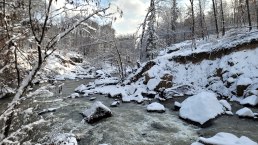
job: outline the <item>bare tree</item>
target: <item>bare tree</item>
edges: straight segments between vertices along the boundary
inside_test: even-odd
[[[250,0],[246,0],[247,14],[248,18],[249,30],[250,32],[252,29],[251,18],[250,14],[249,1]]]
[[[37,50],[38,60],[35,64],[30,72],[22,81],[11,103],[9,104],[7,109],[1,114],[0,119],[4,119],[5,121],[4,123],[3,136],[0,135],[3,139],[8,137],[13,118],[13,117],[15,113],[14,111],[17,106],[18,105],[23,94],[26,90],[26,89],[34,78],[37,73],[41,68],[42,67],[42,63],[57,49],[56,46],[61,39],[62,39],[81,24],[86,21],[96,16],[104,17],[105,16],[109,16],[113,14],[111,13],[105,13],[109,8],[109,6],[102,8],[103,7],[98,7],[95,9],[89,10],[92,12],[91,13],[77,21],[65,30],[63,32],[59,33],[59,32],[53,36],[49,39],[45,39],[48,31],[47,30],[48,28],[51,24],[51,20],[52,18],[50,17],[53,0],[49,0],[47,4],[47,8],[45,12],[44,11],[43,23],[39,25],[35,25],[35,18],[32,17],[36,15],[32,13],[32,1],[30,0],[29,1],[28,7],[29,11],[29,22],[31,31],[34,37],[34,41],[36,42],[37,46]],[[43,54],[43,50],[45,51]]]
[[[222,36],[226,35],[225,34],[225,24],[224,13],[223,6],[223,2],[224,1],[220,0],[221,13],[221,17],[222,27],[221,25],[222,29]]]
[[[212,0],[213,10],[214,16],[215,26],[216,30],[217,38],[219,37],[218,22],[217,17],[216,2],[216,0]]]
[[[189,0],[191,5],[191,10],[192,24],[192,29],[191,27],[192,31],[192,48],[193,46],[196,50],[196,42],[195,38],[196,40],[195,35],[195,21],[194,6],[194,0]]]

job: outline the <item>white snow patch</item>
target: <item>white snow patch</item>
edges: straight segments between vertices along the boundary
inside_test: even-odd
[[[208,138],[200,137],[199,140],[200,141],[207,144],[222,145],[258,145],[258,144],[247,137],[243,136],[242,136],[239,138],[236,136],[232,134],[223,132],[219,132],[221,133],[218,133],[214,136],[210,138]]]
[[[162,104],[155,102],[152,103],[147,106],[147,111],[153,111],[164,112],[165,110],[164,104],[163,106]]]
[[[240,101],[240,104],[244,105],[248,104],[249,105],[256,106],[258,103],[258,97],[256,95],[252,95],[252,96],[247,97],[244,99]]]
[[[238,87],[240,85],[246,86],[252,84],[252,80],[249,78],[240,77],[237,82]]]
[[[244,108],[243,108],[237,111],[236,114],[241,117],[254,117],[255,116],[253,112],[251,112],[253,111],[246,107]]]
[[[191,120],[192,121],[197,122],[201,124],[203,124],[209,120],[212,119],[221,114],[224,112],[223,107],[217,99],[216,95],[215,93],[207,92],[202,92],[198,94],[190,97],[181,103],[181,106],[179,114],[182,118]]]
[[[232,107],[231,109],[231,105],[226,101],[228,100],[219,100],[219,101],[221,104],[222,105],[227,109],[225,110],[231,111]]]

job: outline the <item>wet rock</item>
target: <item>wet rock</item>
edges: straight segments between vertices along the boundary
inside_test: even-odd
[[[162,104],[155,102],[150,104],[147,106],[147,111],[149,112],[153,112],[164,113],[165,112],[165,108]]]
[[[110,109],[99,101],[94,102],[90,108],[85,110],[82,114],[85,118],[85,120],[89,123],[93,123],[100,120],[104,118],[111,117],[112,115],[112,113]]]

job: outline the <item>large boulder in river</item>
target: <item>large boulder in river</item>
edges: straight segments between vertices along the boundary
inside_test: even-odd
[[[181,103],[181,107],[179,111],[179,116],[184,119],[188,120],[198,125],[205,126],[204,124],[212,119],[216,118],[219,115],[223,113],[224,113],[223,107],[218,100],[215,93],[209,92],[202,92],[198,94],[190,97]]]
[[[96,101],[90,108],[85,110],[82,114],[85,118],[85,120],[89,123],[93,123],[100,120],[104,118],[111,117],[112,115],[112,113],[110,109],[99,101]]]

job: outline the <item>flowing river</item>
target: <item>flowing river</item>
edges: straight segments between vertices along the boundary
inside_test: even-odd
[[[59,133],[68,133],[70,132],[76,135],[79,145],[96,145],[100,144],[119,145],[189,145],[198,139],[198,136],[202,136],[209,137],[214,135],[219,132],[228,132],[239,136],[244,135],[257,142],[258,142],[258,124],[257,120],[245,119],[240,119],[236,116],[228,116],[224,115],[215,120],[212,126],[204,129],[191,125],[179,119],[178,112],[172,110],[173,104],[172,100],[164,104],[167,109],[165,113],[147,113],[146,108],[147,104],[125,103],[120,104],[118,107],[110,108],[114,116],[102,120],[94,124],[89,124],[84,122],[81,112],[91,105],[94,101],[90,101],[90,97],[96,97],[96,100],[100,101],[104,104],[109,107],[114,100],[103,95],[93,95],[89,97],[72,98],[64,99],[63,98],[73,93],[75,88],[81,84],[85,84],[93,80],[92,79],[75,81],[75,80],[64,81],[62,96],[55,95],[51,97],[43,97],[39,96],[35,98],[28,99],[23,102],[22,109],[25,109],[33,107],[36,112],[40,112],[44,109],[53,108],[57,108],[55,112],[50,112],[42,115],[44,119],[50,122],[46,125],[40,127],[36,135],[31,140],[35,142],[45,142]],[[9,99],[0,100],[1,110],[2,110]],[[232,107],[234,112],[242,106],[233,103]],[[53,88],[51,92],[57,92],[57,89]],[[256,107],[253,112],[258,112]]]

